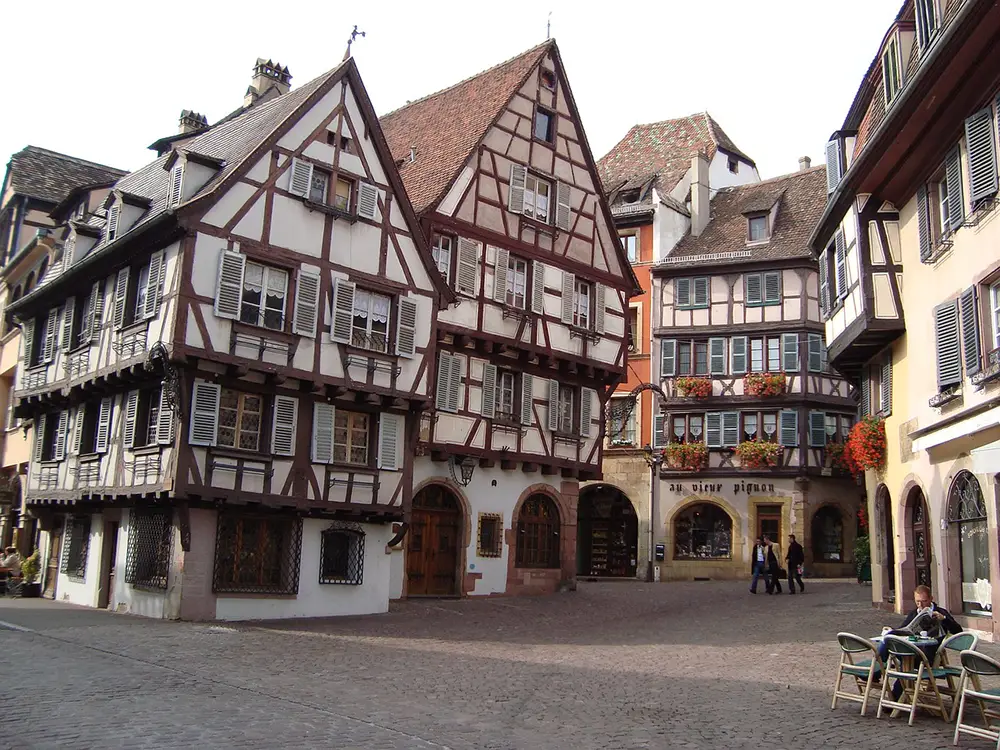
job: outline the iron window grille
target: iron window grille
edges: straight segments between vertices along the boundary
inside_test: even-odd
[[[478,555],[482,557],[498,557],[502,556],[503,532],[503,522],[501,514],[489,513],[480,513],[479,517],[478,540]]]
[[[130,515],[125,582],[138,587],[166,590],[172,549],[173,528],[169,511],[135,511]]]
[[[301,518],[230,513],[220,513],[218,519],[213,581],[213,593],[246,593],[295,595],[298,591],[302,528]]]
[[[61,572],[68,574],[71,578],[85,580],[90,538],[90,530],[91,520],[89,516],[73,516],[67,526],[67,538],[65,542],[61,566]]]
[[[365,533],[357,524],[335,523],[321,533],[321,564],[319,576],[319,584],[334,584],[361,585],[363,580]]]

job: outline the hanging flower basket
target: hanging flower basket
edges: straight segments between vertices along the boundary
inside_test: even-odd
[[[708,378],[692,377],[681,377],[676,379],[676,386],[681,395],[685,397],[702,398],[706,398],[712,395],[712,380]]]
[[[735,452],[740,461],[741,467],[751,469],[769,467],[773,467],[778,464],[781,453],[781,446],[775,443],[760,441],[744,441],[737,446]]]
[[[781,373],[770,374],[766,373],[752,373],[745,376],[744,381],[744,392],[746,395],[762,397],[773,396],[777,396],[785,393],[787,381],[785,374]]]
[[[885,466],[886,452],[886,436],[884,419],[868,415],[854,425],[849,435],[843,450],[842,461],[846,468],[854,474],[859,475],[869,469],[881,469]]]
[[[703,442],[677,443],[671,442],[663,450],[664,462],[668,468],[677,470],[696,471],[703,469],[707,465],[708,457],[708,448]]]

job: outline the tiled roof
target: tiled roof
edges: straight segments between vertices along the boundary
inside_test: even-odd
[[[380,122],[394,160],[400,164],[399,171],[415,211],[419,214],[434,206],[444,194],[479,142],[511,98],[554,43],[550,40],[520,55],[439,92],[427,96],[381,117]],[[411,147],[416,149],[415,160],[410,162]]]
[[[723,263],[742,263],[766,260],[813,257],[808,242],[812,231],[824,210],[827,198],[825,165],[768,180],[719,190],[711,201],[711,219],[700,237],[686,235],[670,253],[663,266],[669,267]],[[747,246],[747,219],[744,214],[774,206],[776,200],[778,204],[769,243]]]
[[[12,156],[8,165],[10,185],[15,193],[57,204],[61,201],[76,187],[112,182],[124,175],[125,171],[34,146],[28,146]]]

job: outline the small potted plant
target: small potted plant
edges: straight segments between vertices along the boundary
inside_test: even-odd
[[[708,459],[708,447],[702,442],[681,443],[671,442],[663,450],[664,463],[669,467],[676,470],[693,471],[698,471],[704,468]]]
[[[706,398],[712,395],[712,380],[708,378],[698,377],[681,377],[676,380],[677,388],[681,396],[697,398]]]
[[[787,381],[784,373],[750,373],[744,377],[744,393],[751,396],[764,397],[777,396],[785,393]]]
[[[777,466],[782,448],[776,443],[754,440],[741,442],[736,448],[736,454],[740,461],[741,467],[752,469]]]
[[[41,591],[41,584],[37,581],[40,569],[40,555],[37,549],[21,563],[21,571],[23,578],[23,585],[21,591],[21,596],[25,598],[36,598],[40,597]]]

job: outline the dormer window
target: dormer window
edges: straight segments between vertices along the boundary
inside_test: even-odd
[[[78,204],[73,214],[73,218],[81,219],[86,215],[87,201],[83,201],[79,204]]]
[[[555,121],[555,114],[539,107],[536,109],[533,134],[536,139],[548,143],[554,143]]]
[[[184,170],[182,163],[178,163],[170,170],[170,179],[168,197],[168,207],[174,207],[180,203]]]
[[[640,192],[637,188],[636,190],[630,190],[622,192],[622,201],[626,204],[633,204],[639,201]]]
[[[114,241],[118,233],[118,229],[120,213],[120,205],[116,202],[108,211],[106,238],[108,242]]]
[[[882,57],[883,87],[886,105],[890,104],[901,88],[901,68],[898,37],[894,34],[887,44]]]
[[[728,171],[734,174],[738,173],[739,165],[738,161],[734,156],[729,156],[727,161],[727,165]]]
[[[543,87],[554,92],[556,88],[556,77],[554,71],[542,68],[541,73],[541,82]]]
[[[915,0],[916,31],[919,47],[921,54],[927,49],[937,30],[937,22],[935,4],[935,0]]]
[[[767,242],[769,239],[769,230],[768,215],[764,214],[762,215],[750,216],[747,218],[748,224],[748,230],[747,241],[750,243]]]

